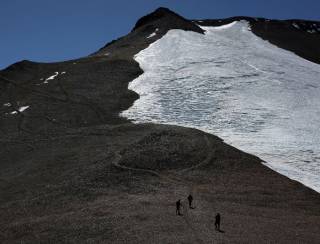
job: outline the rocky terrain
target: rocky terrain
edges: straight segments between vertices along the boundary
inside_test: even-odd
[[[129,83],[143,72],[133,58],[135,54],[163,36],[169,29],[180,29],[204,33],[195,21],[187,20],[167,9],[161,8],[140,19],[129,34],[110,43],[92,55],[71,61],[47,64],[24,61],[12,65],[0,72],[0,131],[1,135],[0,188],[0,243],[236,243],[318,243],[320,239],[320,197],[318,193],[263,166],[260,159],[240,151],[226,144],[219,138],[194,129],[166,125],[144,124],[137,125],[119,116],[120,112],[127,109],[140,96],[127,89]],[[309,27],[302,28],[304,21],[297,21],[299,28],[293,27],[290,21],[271,21],[250,19],[254,33],[313,62],[319,62],[319,48],[315,44],[320,36],[318,32],[308,33]],[[219,212],[222,217],[222,232],[214,231],[214,215]],[[175,201],[183,199],[183,216],[175,216]],[[186,198],[190,193],[194,196],[195,209],[187,209]],[[203,20],[204,25],[223,24],[232,20]]]

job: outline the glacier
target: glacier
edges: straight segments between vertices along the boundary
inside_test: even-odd
[[[219,136],[227,143],[247,152],[258,156],[265,162],[261,162],[276,171],[313,189],[320,193],[320,65],[308,61],[288,51],[279,48],[253,34],[248,23],[244,21],[238,21],[221,27],[200,27],[206,31],[204,35],[189,31],[177,30],[171,30],[161,38],[137,54],[134,58],[138,62],[144,73],[129,84],[129,89],[133,90],[139,94],[140,98],[134,102],[133,106],[120,114],[138,123],[153,122],[167,124],[171,124],[196,128]]]

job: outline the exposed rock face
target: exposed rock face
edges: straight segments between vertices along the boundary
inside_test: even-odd
[[[173,28],[203,33],[196,23],[189,21],[167,9],[161,8],[140,19],[128,35],[110,43],[91,56],[65,62],[47,64],[24,61],[14,64],[0,72],[0,237],[0,243],[195,243],[229,242],[252,243],[274,242],[287,243],[318,243],[320,236],[320,198],[319,194],[264,167],[258,158],[240,151],[224,143],[221,139],[194,129],[151,124],[135,125],[117,115],[127,109],[139,96],[127,89],[128,83],[143,73],[133,56]],[[194,194],[196,210],[184,209],[184,217],[174,216],[174,202],[180,198],[184,200],[189,193]],[[222,227],[227,233],[214,232],[213,219],[216,211],[222,214]],[[267,36],[270,27],[259,20],[253,26],[255,32],[262,31]],[[203,22],[208,25],[228,23],[232,20]],[[298,35],[301,30],[289,30]],[[283,34],[276,34],[275,39],[280,38]]]
[[[204,33],[204,31],[197,25],[191,21],[187,20],[166,8],[160,8],[138,20],[135,26],[129,34],[116,40],[114,40],[101,49],[93,55],[103,55],[107,54],[112,56],[114,55],[118,55],[121,57],[127,57],[132,58],[133,55],[136,54],[137,50],[141,50],[147,47],[151,43],[160,38],[167,33],[168,30],[173,29],[180,29],[188,31],[192,31],[200,33]],[[152,33],[156,34],[150,38],[148,38]]]
[[[166,8],[159,8],[154,12],[145,16],[138,20],[136,24],[133,29],[133,31],[134,31],[142,27],[144,28],[148,28],[150,26],[158,28],[163,28],[168,30],[171,29],[180,29],[188,31],[192,31],[200,33],[203,33],[203,30],[192,22],[188,20]]]

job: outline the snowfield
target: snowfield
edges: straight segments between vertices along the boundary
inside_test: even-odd
[[[250,30],[248,23],[240,21],[221,27],[200,27],[206,30],[206,35],[180,30],[171,30],[163,37],[135,56],[136,60],[144,71],[142,75],[130,83],[129,88],[137,92],[141,96],[129,110],[123,112],[122,116],[128,117],[136,122],[153,122],[193,127],[215,134],[222,138],[228,143],[247,152],[254,154],[266,161],[267,166],[320,192],[320,66],[303,59],[288,51],[278,48],[254,35]]]

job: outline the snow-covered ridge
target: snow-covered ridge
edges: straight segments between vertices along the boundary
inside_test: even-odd
[[[139,53],[135,57],[144,71],[142,75],[129,84],[129,88],[139,93],[140,97],[129,110],[121,114],[138,122],[156,122],[186,126],[195,127],[217,135],[229,143],[243,150],[256,155],[268,162],[267,166],[320,192],[320,132],[319,128],[320,120],[320,86],[319,82],[320,72],[320,66],[305,60],[288,51],[278,48],[254,35],[249,29],[248,23],[241,21],[221,27],[201,27],[206,30],[205,35],[179,30],[171,30],[164,36]]]
[[[210,28],[214,28],[214,30],[224,30],[230,28],[238,23],[238,21],[233,21],[235,22],[232,22],[228,24],[215,27],[212,27]],[[201,28],[206,30],[206,27],[204,26],[200,26]]]

